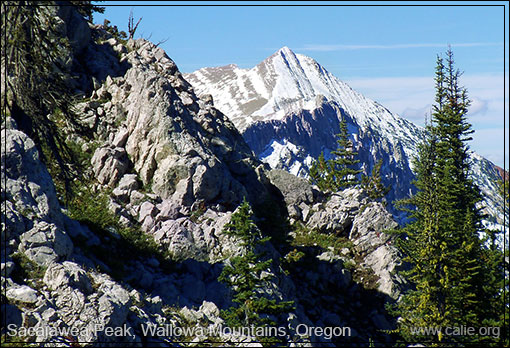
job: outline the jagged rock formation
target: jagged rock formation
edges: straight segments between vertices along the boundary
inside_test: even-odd
[[[312,326],[349,326],[354,329],[350,342],[367,343],[370,336],[388,340],[378,330],[392,328],[392,320],[384,311],[384,303],[398,299],[403,283],[392,271],[401,266],[399,257],[384,230],[396,226],[383,204],[369,201],[358,188],[334,195],[329,200],[303,180],[284,171],[273,171],[254,157],[246,142],[229,119],[215,108],[210,97],[198,98],[164,50],[145,40],[118,41],[101,26],[90,25],[74,48],[75,93],[87,96],[74,107],[80,123],[92,137],[87,137],[71,128],[66,129],[68,142],[81,149],[87,160],[81,180],[80,204],[101,205],[102,196],[108,198],[104,213],[117,222],[105,227],[89,216],[71,219],[69,210],[62,207],[52,178],[43,164],[33,141],[7,116],[2,118],[2,188],[2,288],[5,292],[2,327],[41,328],[29,340],[50,345],[89,342],[95,346],[117,343],[136,346],[178,344],[183,336],[149,329],[165,326],[202,329],[185,338],[197,343],[210,339],[234,346],[261,344],[255,335],[217,330],[225,326],[219,310],[231,306],[232,291],[217,280],[226,258],[243,252],[240,241],[221,232],[244,196],[254,207],[256,222],[265,227],[264,232],[284,240],[296,237],[284,225],[285,211],[295,226],[301,225],[303,242],[287,245],[276,238],[265,246],[266,255],[274,260],[272,266],[264,272],[261,291],[271,299],[295,301],[295,310],[270,318],[287,329],[283,341],[330,343],[336,340],[321,333],[302,338],[295,330],[301,324]],[[69,38],[74,40],[84,24],[68,8],[61,14]],[[342,249],[307,242],[316,233],[329,238],[343,237],[346,243]],[[128,230],[153,242],[148,250],[141,248],[124,234],[123,229]],[[109,329],[124,327],[132,334],[123,337],[108,335]],[[79,334],[62,335],[63,330],[74,330]]]
[[[269,175],[272,181],[282,192],[288,204],[290,217],[295,221],[303,223],[310,230],[342,236],[349,239],[353,246],[351,253],[358,261],[363,260],[359,265],[361,269],[369,269],[378,278],[377,283],[378,290],[396,300],[399,298],[401,292],[405,287],[406,282],[397,274],[397,270],[402,268],[401,256],[399,252],[393,245],[389,234],[384,232],[397,228],[397,224],[382,203],[371,201],[363,191],[357,188],[347,189],[337,193],[326,199],[314,190],[305,180],[295,177],[291,180],[292,175],[280,170],[272,170]],[[290,180],[282,180],[283,177]]]
[[[92,158],[93,171],[100,184],[114,188],[111,208],[125,217],[128,224],[131,218],[141,223],[144,231],[154,236],[156,242],[165,245],[176,258],[215,259],[222,253],[212,250],[224,242],[218,234],[231,215],[226,210],[236,206],[246,196],[254,206],[272,198],[265,183],[262,164],[257,161],[234,126],[206,100],[200,100],[195,96],[191,87],[182,77],[173,62],[166,55],[162,49],[145,40],[128,42],[129,53],[124,53],[121,60],[129,66],[124,75],[113,79],[107,78],[104,84],[92,94],[94,98],[77,108],[91,111],[99,118],[97,128],[107,130],[109,136],[100,147],[96,149]],[[203,225],[192,220],[190,214],[204,209]],[[153,193],[149,200],[139,189],[148,187]],[[103,106],[97,101],[105,97],[110,99]],[[125,205],[130,212],[120,211],[120,204]]]

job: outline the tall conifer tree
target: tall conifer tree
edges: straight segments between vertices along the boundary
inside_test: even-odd
[[[252,325],[259,327],[276,324],[267,316],[286,313],[293,308],[293,301],[279,301],[267,297],[262,290],[269,285],[262,275],[266,271],[270,269],[273,259],[264,258],[264,254],[257,251],[258,247],[269,241],[270,237],[262,237],[261,233],[252,219],[252,210],[245,198],[242,203],[232,215],[230,222],[225,225],[223,232],[240,239],[240,245],[246,249],[244,254],[231,256],[217,279],[231,286],[234,293],[233,300],[236,305],[227,310],[223,310],[221,314],[229,327],[246,327]]]
[[[355,185],[360,182],[357,176],[362,171],[354,168],[360,162],[356,158],[357,152],[353,151],[353,145],[349,138],[347,124],[344,118],[340,122],[340,133],[336,135],[337,139],[337,149],[331,152],[333,158],[326,161],[323,152],[319,157],[312,165],[310,169],[310,182],[318,186],[323,191],[338,191]]]
[[[353,150],[353,144],[349,139],[347,123],[343,117],[340,123],[340,132],[337,136],[337,142],[338,146],[336,150],[331,152],[334,156],[332,163],[332,170],[334,185],[337,189],[342,189],[359,184],[359,178],[356,176],[362,171],[354,168],[360,161],[355,157],[359,154]]]
[[[483,199],[479,190],[469,177],[468,141],[473,131],[466,119],[469,104],[466,89],[459,86],[460,72],[454,68],[453,52],[448,50],[445,62],[438,56],[435,79],[436,94],[431,123],[427,128],[428,136],[420,147],[415,164],[417,178],[415,182],[418,192],[415,196],[399,203],[409,207],[413,221],[401,230],[401,236],[398,243],[412,267],[406,274],[414,289],[406,293],[399,305],[399,313],[401,317],[401,332],[404,337],[413,341],[473,341],[477,337],[445,336],[443,331],[421,335],[411,332],[413,328],[441,328],[466,326],[477,327],[496,322],[499,315],[493,306],[488,310],[487,301],[493,302],[500,294],[496,279],[502,270],[497,270],[494,256],[478,236],[483,231],[482,216],[476,205]]]

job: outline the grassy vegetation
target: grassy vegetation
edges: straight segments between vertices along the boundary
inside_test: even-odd
[[[317,231],[308,229],[303,224],[299,223],[294,224],[293,227],[295,234],[295,238],[291,241],[291,245],[295,247],[298,246],[314,246],[319,247],[326,250],[330,250],[330,248],[333,248],[335,254],[340,254],[340,251],[344,248],[352,249],[353,245],[351,241],[347,237],[343,237],[332,234],[321,233]]]
[[[110,191],[94,192],[92,188],[96,182],[90,167],[92,156],[101,143],[83,135],[88,147],[87,151],[83,151],[81,142],[74,141],[65,136],[69,130],[69,126],[61,110],[55,109],[51,118],[59,127],[59,135],[62,140],[61,146],[65,148],[67,154],[66,161],[66,172],[64,176],[55,154],[50,148],[43,146],[40,150],[48,171],[54,182],[60,204],[66,208],[66,212],[69,217],[88,227],[101,241],[99,245],[90,247],[82,237],[73,238],[74,245],[79,247],[86,256],[92,256],[103,263],[111,269],[111,273],[106,269],[99,267],[102,272],[109,273],[115,280],[123,280],[125,266],[137,259],[148,257],[156,257],[160,262],[161,267],[164,271],[171,272],[174,268],[173,263],[169,261],[169,253],[161,250],[152,237],[142,232],[140,226],[136,221],[129,227],[122,225],[118,216],[108,210]],[[31,275],[21,269],[17,271],[18,278],[36,278],[36,275]],[[27,261],[23,261],[24,265],[31,269]],[[31,212],[26,212],[29,218]]]
[[[110,267],[115,274],[111,274],[116,278],[122,278],[124,275],[124,266],[134,259],[134,254],[138,257],[149,257],[153,256],[161,260],[166,259],[167,255],[160,250],[154,239],[143,232],[137,224],[128,227],[121,224],[118,216],[109,211],[108,206],[108,192],[94,193],[87,187],[83,184],[75,193],[68,205],[68,214],[72,219],[76,220],[85,225],[97,236],[103,241],[100,245],[92,247],[87,247],[86,241],[74,240],[85,252],[89,252]],[[117,233],[120,237],[120,240],[114,237]]]
[[[333,252],[338,255],[341,255],[340,251],[344,248],[353,249],[353,243],[346,237],[342,237],[332,234],[327,234],[312,230],[307,229],[304,225],[298,223],[293,226],[295,234],[295,237],[290,244],[295,247],[318,247],[324,250],[331,250],[333,247]],[[369,268],[362,267],[363,259],[360,255],[357,255],[354,260],[345,261],[343,266],[352,273],[353,281],[362,285],[366,289],[376,289],[378,285],[379,277]],[[284,268],[287,269],[292,265],[292,261],[297,262],[305,255],[295,249],[286,255],[284,261]]]
[[[32,261],[24,254],[20,252],[12,254],[11,256],[15,264],[16,265],[11,274],[11,277],[14,282],[20,284],[30,283],[31,287],[38,288],[42,285],[42,279],[46,271],[46,267],[41,266],[36,263]]]
[[[28,338],[27,337],[19,336],[11,336],[6,334],[2,334],[1,339],[1,347],[40,347],[40,344],[33,343],[27,342]]]
[[[198,208],[192,212],[190,218],[193,222],[198,223],[200,219],[200,217],[206,212],[206,208],[204,203],[200,204]]]
[[[61,140],[59,144],[62,153],[65,157],[60,159],[65,161],[65,169],[63,170],[56,153],[50,148],[43,143],[40,148],[41,156],[54,183],[58,198],[61,205],[65,206],[72,195],[76,181],[82,181],[91,180],[86,177],[90,172],[90,162],[95,151],[101,143],[97,141],[91,141],[88,143],[89,147],[86,152],[82,150],[82,145],[74,141],[66,140],[66,133],[69,132],[69,124],[62,112],[57,107],[54,111],[51,117],[52,121],[58,126],[56,136]]]

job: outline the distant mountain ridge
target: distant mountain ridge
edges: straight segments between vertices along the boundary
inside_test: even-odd
[[[393,187],[387,198],[390,201],[408,196],[414,178],[412,160],[417,152],[417,146],[424,137],[424,129],[393,113],[378,103],[367,98],[330,73],[312,58],[292,52],[288,47],[284,47],[251,69],[242,69],[234,65],[200,69],[184,76],[193,86],[198,95],[212,94],[215,106],[232,120],[257,156],[272,167],[287,170],[296,175],[306,177],[309,165],[323,150],[327,156],[336,148],[335,135],[338,131],[341,116],[347,120],[350,135],[360,159],[365,173],[369,173],[373,166],[379,159],[383,159],[382,174],[384,183]],[[486,213],[500,221],[503,202],[497,192],[496,181],[501,178],[496,165],[473,152],[471,156],[473,177],[487,199]]]

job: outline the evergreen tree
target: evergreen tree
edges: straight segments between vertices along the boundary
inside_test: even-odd
[[[230,222],[225,225],[224,233],[239,238],[242,246],[246,249],[245,254],[231,257],[225,264],[224,268],[218,279],[227,284],[234,290],[233,302],[237,303],[237,307],[233,307],[226,311],[222,311],[222,315],[228,325],[233,327],[248,326],[262,326],[275,324],[267,316],[274,315],[287,312],[293,308],[293,301],[278,301],[268,298],[263,294],[266,281],[262,279],[262,272],[267,271],[272,263],[272,259],[263,260],[263,253],[258,253],[256,249],[268,241],[269,237],[263,238],[258,228],[251,219],[252,212],[249,204],[245,199],[232,216]]]
[[[438,57],[436,71],[436,95],[431,124],[425,142],[420,146],[418,156],[415,162],[417,195],[399,204],[407,207],[413,221],[400,231],[401,238],[396,241],[412,266],[405,274],[415,288],[404,295],[399,305],[401,332],[404,337],[412,341],[458,341],[480,339],[473,337],[451,336],[445,337],[443,332],[420,336],[411,334],[412,327],[427,327],[438,328],[467,326],[478,327],[499,320],[499,314],[486,306],[487,301],[497,301],[502,289],[495,281],[500,270],[495,269],[497,257],[480,241],[479,232],[483,231],[482,216],[476,205],[482,200],[480,192],[469,177],[470,167],[467,142],[473,132],[466,118],[469,103],[466,90],[458,85],[460,72],[454,69],[453,53],[448,50],[445,65],[442,58]]]
[[[310,182],[318,186],[323,191],[338,191],[355,185],[359,183],[357,176],[362,171],[352,168],[360,162],[356,158],[357,152],[353,151],[353,146],[349,138],[346,120],[342,119],[340,123],[340,133],[336,135],[338,148],[332,152],[333,158],[326,161],[322,152],[318,159],[313,163],[310,169]]]
[[[348,134],[347,123],[343,117],[340,124],[340,132],[337,136],[337,142],[338,146],[336,150],[331,152],[334,156],[332,163],[332,174],[334,185],[337,189],[342,189],[353,186],[359,183],[357,176],[362,171],[352,168],[361,161],[355,159],[358,154],[357,152],[353,151],[353,145],[349,138]]]
[[[75,99],[70,91],[69,82],[73,52],[60,21],[56,16],[58,6],[56,2],[50,1],[42,3],[37,1],[3,1],[1,5],[2,37],[6,45],[2,45],[2,73],[5,78],[5,90],[2,94],[2,110],[7,110],[12,118],[16,121],[18,128],[32,138],[44,160],[50,155],[60,168],[60,176],[65,182],[70,183],[68,163],[73,160],[71,151],[67,147],[57,124],[50,116],[61,112],[63,121],[79,130],[79,126],[71,107]],[[91,18],[93,11],[103,11],[100,7],[92,5],[90,1],[71,1],[80,14]]]
[[[321,191],[333,191],[337,189],[334,185],[332,167],[331,165],[331,161],[326,161],[322,151],[318,158],[312,165],[309,172],[310,182],[311,183],[318,186]]]
[[[361,183],[363,188],[367,193],[371,199],[380,199],[384,197],[390,190],[390,186],[386,187],[382,182],[381,173],[380,173],[382,165],[382,159],[380,159],[374,166],[370,177],[363,175]]]
[[[397,207],[407,211],[413,223],[409,224],[399,231],[401,238],[396,240],[398,246],[405,256],[404,260],[412,265],[411,269],[402,273],[415,288],[407,292],[398,304],[398,314],[402,318],[400,332],[403,338],[412,342],[421,342],[429,338],[411,333],[411,328],[418,327],[422,328],[442,326],[442,305],[438,299],[442,297],[440,292],[442,279],[439,265],[444,256],[442,255],[445,245],[441,244],[441,237],[438,228],[438,205],[437,189],[438,183],[434,175],[434,171],[436,159],[436,139],[429,132],[426,139],[418,148],[418,155],[414,163],[415,171],[417,179],[413,182],[418,191],[413,197],[397,202]],[[434,305],[437,300],[438,306]]]

